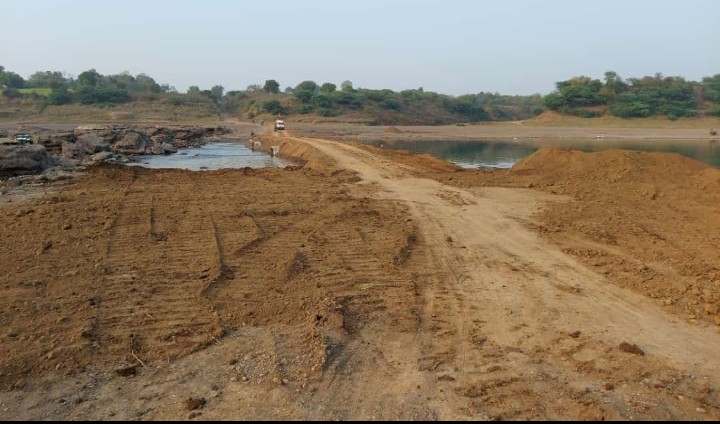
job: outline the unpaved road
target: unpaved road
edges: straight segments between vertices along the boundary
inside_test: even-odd
[[[4,350],[0,363],[0,419],[460,419],[720,419],[720,335],[710,325],[691,325],[635,291],[619,287],[529,229],[539,224],[537,212],[550,205],[564,205],[570,199],[536,190],[498,187],[460,188],[423,177],[416,164],[328,140],[267,137],[309,164],[302,170],[231,171],[199,173],[112,168],[98,168],[75,185],[27,200],[18,197],[1,203],[0,263],[3,294]],[[131,366],[135,376],[123,377],[113,371],[120,365]],[[204,398],[205,406],[191,412],[186,400]],[[638,346],[645,355],[620,350],[620,343]]]
[[[502,381],[506,383],[516,379],[520,369],[523,376],[543,375],[557,365],[555,372],[567,379],[568,387],[601,388],[604,382],[566,369],[591,362],[599,374],[612,369],[612,348],[629,341],[642,346],[651,363],[706,377],[709,383],[717,386],[720,366],[720,338],[714,329],[692,326],[674,319],[644,297],[608,284],[605,279],[584,267],[543,240],[524,226],[542,201],[554,201],[530,190],[493,188],[472,191],[449,187],[432,180],[412,177],[397,164],[355,147],[316,139],[301,139],[335,160],[339,167],[354,170],[364,181],[378,187],[378,197],[402,201],[407,204],[429,248],[426,265],[439,273],[429,277],[435,281],[425,294],[425,318],[429,319],[420,333],[427,351],[425,360],[436,361],[431,366],[441,379],[454,380],[456,392],[465,393]],[[577,331],[581,333],[579,338],[569,340],[566,336]]]

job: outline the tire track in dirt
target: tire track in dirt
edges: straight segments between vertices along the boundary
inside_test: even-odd
[[[602,406],[607,395],[596,389],[578,393],[575,385],[597,387],[608,381],[627,378],[639,369],[652,370],[667,380],[678,368],[687,372],[698,372],[718,383],[711,370],[716,365],[704,363],[714,349],[701,344],[708,340],[707,331],[676,323],[640,296],[604,284],[601,278],[552,248],[522,226],[519,221],[528,220],[540,200],[528,191],[495,190],[488,199],[465,190],[449,188],[432,181],[404,176],[388,161],[352,147],[323,140],[297,139],[319,149],[344,166],[359,173],[365,182],[379,187],[378,197],[385,199],[403,199],[408,203],[432,252],[431,262],[439,271],[428,275],[426,312],[434,314],[421,320],[429,325],[430,332],[419,336],[425,356],[420,358],[420,369],[431,371],[458,397],[446,397],[465,410],[515,417],[545,418],[565,416],[566,399],[581,398],[585,404],[575,412],[584,417],[625,416],[644,411],[630,406],[609,409]],[[626,361],[624,366],[610,371],[607,365],[623,359],[616,346],[623,340],[630,340],[651,348],[652,359]],[[576,347],[589,359],[581,367],[573,352]],[[558,394],[556,402],[547,403],[544,394],[549,389]],[[569,335],[579,329],[585,344],[578,343]],[[692,353],[677,346],[681,339],[696,349]],[[677,414],[683,407],[677,404],[667,409],[668,415]],[[638,386],[646,400],[655,395]],[[619,406],[624,404],[618,397],[610,396]],[[679,385],[687,384],[688,377],[677,380]],[[671,394],[664,399],[672,405]],[[573,288],[571,294],[564,287]]]
[[[100,314],[97,326],[97,338],[103,350],[126,356],[130,362],[135,354],[147,361],[168,361],[203,347],[221,335],[217,318],[212,314],[211,305],[200,297],[201,289],[210,277],[216,255],[212,254],[215,241],[213,229],[202,209],[202,199],[179,199],[169,191],[151,191],[153,186],[144,180],[144,190],[129,189],[120,208],[110,238],[100,301]],[[198,240],[197,234],[207,234],[207,238]],[[148,175],[139,175],[137,179],[145,179]]]

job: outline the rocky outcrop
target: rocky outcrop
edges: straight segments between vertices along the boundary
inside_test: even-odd
[[[37,174],[53,166],[53,159],[43,145],[18,145],[16,146],[0,146],[0,178],[5,178],[22,175],[28,175]]]
[[[65,132],[49,133],[39,133],[33,136],[33,144],[36,144],[44,146],[48,152],[54,155],[58,155],[62,153],[62,147],[64,143],[75,143],[76,137],[72,131],[63,131]]]
[[[150,141],[147,135],[143,133],[135,131],[127,132],[121,140],[115,143],[112,147],[114,151],[125,154],[134,155],[139,155],[149,153],[152,153],[152,145],[149,146]],[[150,152],[148,152],[148,146],[150,147]]]
[[[151,154],[158,155],[175,153],[180,148],[200,146],[212,139],[230,133],[228,128],[216,126],[127,126],[105,125],[82,125],[71,131],[58,131],[28,130],[33,136],[33,146],[8,146],[4,149],[3,162],[0,166],[0,175],[10,176],[28,174],[35,174],[52,165],[51,153],[58,161],[73,161],[85,165],[106,162],[124,163],[130,161],[129,156]],[[21,147],[32,147],[29,149],[18,149]]]
[[[91,155],[102,152],[111,151],[111,145],[102,137],[96,135],[88,134],[87,135],[78,136],[76,143],[82,151],[86,154]]]

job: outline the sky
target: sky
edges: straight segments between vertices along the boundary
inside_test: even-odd
[[[217,84],[234,91],[275,78],[283,88],[308,80],[338,84],[349,79],[356,87],[399,90],[418,88],[452,95],[491,92],[513,95],[546,94],[554,90],[555,82],[582,75],[600,78],[610,69],[627,78],[660,73],[697,80],[720,73],[720,1],[716,0],[571,0],[365,0],[361,1],[211,0],[0,0],[0,65],[26,78],[36,71],[61,71],[74,76],[92,68],[103,74],[144,73],[183,92],[192,84],[206,90]]]

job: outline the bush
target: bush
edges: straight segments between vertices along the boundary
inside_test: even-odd
[[[711,116],[720,117],[720,104],[714,104],[706,113],[706,115]]]
[[[105,87],[100,88],[88,87],[84,87],[79,90],[77,94],[77,98],[80,103],[85,105],[98,104],[114,104],[127,102],[130,98],[127,91],[121,89]]]
[[[9,99],[16,99],[22,97],[22,95],[18,89],[14,88],[6,88],[2,93],[4,97],[8,98]]]
[[[184,97],[180,95],[171,95],[166,98],[166,102],[169,104],[173,106],[180,106],[185,104],[188,103],[187,99]]]
[[[638,101],[632,102],[626,102],[618,103],[614,105],[610,108],[611,113],[617,117],[626,118],[648,117],[652,115],[652,108],[648,104]]]
[[[388,98],[380,102],[380,106],[385,109],[396,110],[400,110],[401,108],[401,104],[396,99],[392,98]]]
[[[563,96],[559,93],[551,93],[544,98],[543,101],[544,106],[552,110],[556,110],[557,111],[567,107],[567,102]]]
[[[340,115],[340,111],[336,110],[337,109],[323,108],[318,108],[317,107],[316,112],[319,116],[326,117],[336,117]]]
[[[307,114],[311,112],[312,112],[312,107],[308,106],[310,105],[304,105],[304,104],[300,106],[297,111],[300,114]]]
[[[54,88],[48,96],[46,101],[48,105],[63,105],[71,103],[72,99],[66,90],[62,89],[56,90]]]
[[[262,106],[262,110],[269,113],[276,115],[282,115],[286,113],[285,109],[278,100],[269,100],[271,101],[264,102]]]

